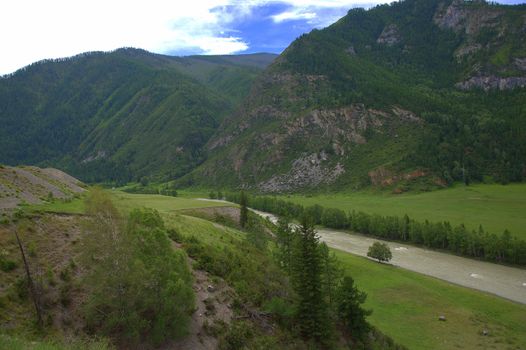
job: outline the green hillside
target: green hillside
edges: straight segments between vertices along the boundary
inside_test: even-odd
[[[293,191],[304,188],[381,186],[403,191],[417,181],[425,188],[442,187],[456,181],[473,182],[493,179],[499,182],[522,181],[526,172],[526,66],[525,5],[509,6],[485,3],[444,0],[408,0],[365,10],[352,8],[345,17],[326,29],[313,31],[297,39],[258,79],[241,109],[222,123],[221,131],[206,145],[213,156],[187,180],[232,186],[241,183],[266,192]]]
[[[227,114],[232,112],[247,92],[253,80],[275,56],[266,53],[232,57],[222,56],[201,57],[195,56],[181,58],[158,55],[135,49],[120,49],[110,53],[95,52],[64,59],[38,62],[0,79],[0,162],[7,164],[31,164],[52,165],[68,171],[86,181],[130,181],[146,176],[161,178],[177,177],[189,171],[204,159],[202,148]]]

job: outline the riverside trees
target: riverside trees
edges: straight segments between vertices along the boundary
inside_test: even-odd
[[[406,215],[402,217],[394,216],[386,216],[355,211],[347,213],[340,209],[323,207],[318,205],[307,207],[273,197],[263,196],[247,196],[248,206],[260,210],[291,218],[298,219],[305,215],[311,217],[314,224],[321,224],[329,228],[340,229],[349,229],[363,234],[376,236],[383,239],[404,241],[431,248],[448,250],[456,254],[503,263],[526,265],[526,241],[516,237],[506,230],[501,234],[489,233],[481,227],[477,230],[470,230],[462,224],[455,226],[446,221],[442,222],[419,221],[412,219]],[[227,200],[239,203],[240,196],[236,194],[227,194]]]

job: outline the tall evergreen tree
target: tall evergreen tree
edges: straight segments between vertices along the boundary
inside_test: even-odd
[[[352,278],[348,276],[345,276],[337,291],[335,299],[335,303],[337,306],[337,317],[343,329],[347,335],[355,339],[363,339],[363,337],[370,328],[370,327],[366,320],[366,316],[370,315],[373,311],[364,309],[360,306],[365,302],[367,295],[356,287]]]
[[[328,320],[328,306],[324,299],[322,289],[322,275],[323,271],[318,237],[311,221],[305,215],[298,230],[298,234],[297,245],[294,250],[293,267],[293,285],[298,297],[297,320],[298,318],[301,333],[306,337],[311,338],[319,342],[327,340],[330,328]]]
[[[240,217],[239,222],[241,227],[245,227],[248,221],[248,214],[247,201],[247,197],[244,191],[241,191],[240,196]]]
[[[294,244],[295,234],[293,230],[291,229],[289,221],[285,218],[280,218],[278,222],[278,226],[276,232],[276,243],[278,248],[276,253],[276,257],[281,267],[290,274],[291,274],[293,248]]]
[[[334,302],[336,290],[340,282],[343,275],[343,271],[340,263],[334,253],[335,252],[331,253],[327,245],[324,242],[319,245],[322,269],[322,288],[323,294],[330,310],[332,311],[335,304]]]

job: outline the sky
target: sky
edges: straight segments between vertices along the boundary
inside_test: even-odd
[[[0,75],[7,74],[38,60],[65,57],[88,51],[108,51],[123,47],[141,48],[152,52],[171,55],[210,54],[230,54],[264,52],[280,53],[297,37],[316,28],[324,28],[345,15],[350,8],[357,7],[369,8],[377,4],[392,2],[372,0],[196,0],[1,0],[0,5]],[[502,0],[498,2],[511,4],[520,3],[526,0]]]

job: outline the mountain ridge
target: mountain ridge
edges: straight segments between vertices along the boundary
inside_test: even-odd
[[[327,28],[303,35],[291,44],[255,82],[251,92],[238,112],[224,121],[218,132],[208,143],[210,158],[189,176],[191,182],[248,187],[258,190],[274,192],[330,188],[357,188],[381,184],[396,191],[405,191],[414,182],[425,182],[424,188],[442,187],[455,181],[521,181],[526,174],[525,113],[526,94],[521,82],[526,76],[520,65],[526,54],[526,5],[506,6],[481,2],[407,0],[389,5],[380,5],[369,10],[353,9],[346,16]],[[304,182],[300,177],[307,171],[306,162],[317,168]],[[277,178],[278,185],[268,187],[268,181]],[[352,118],[343,111],[351,109],[356,112]],[[481,45],[475,50],[466,50],[469,45]],[[458,84],[468,84],[470,89],[463,89]],[[375,115],[373,124],[364,122]],[[321,114],[330,119],[320,120]],[[290,186],[299,179],[298,186]]]
[[[156,178],[168,178],[186,173],[203,159],[201,147],[216,129],[224,115],[230,113],[244,96],[252,81],[275,56],[268,54],[255,54],[236,58],[216,56],[203,59],[198,56],[182,58],[152,54],[142,50],[126,48],[108,52],[91,52],[65,59],[41,61],[0,79],[0,119],[4,126],[0,132],[0,161],[7,164],[35,164],[59,167],[86,181],[112,181],[125,182],[145,176]]]

